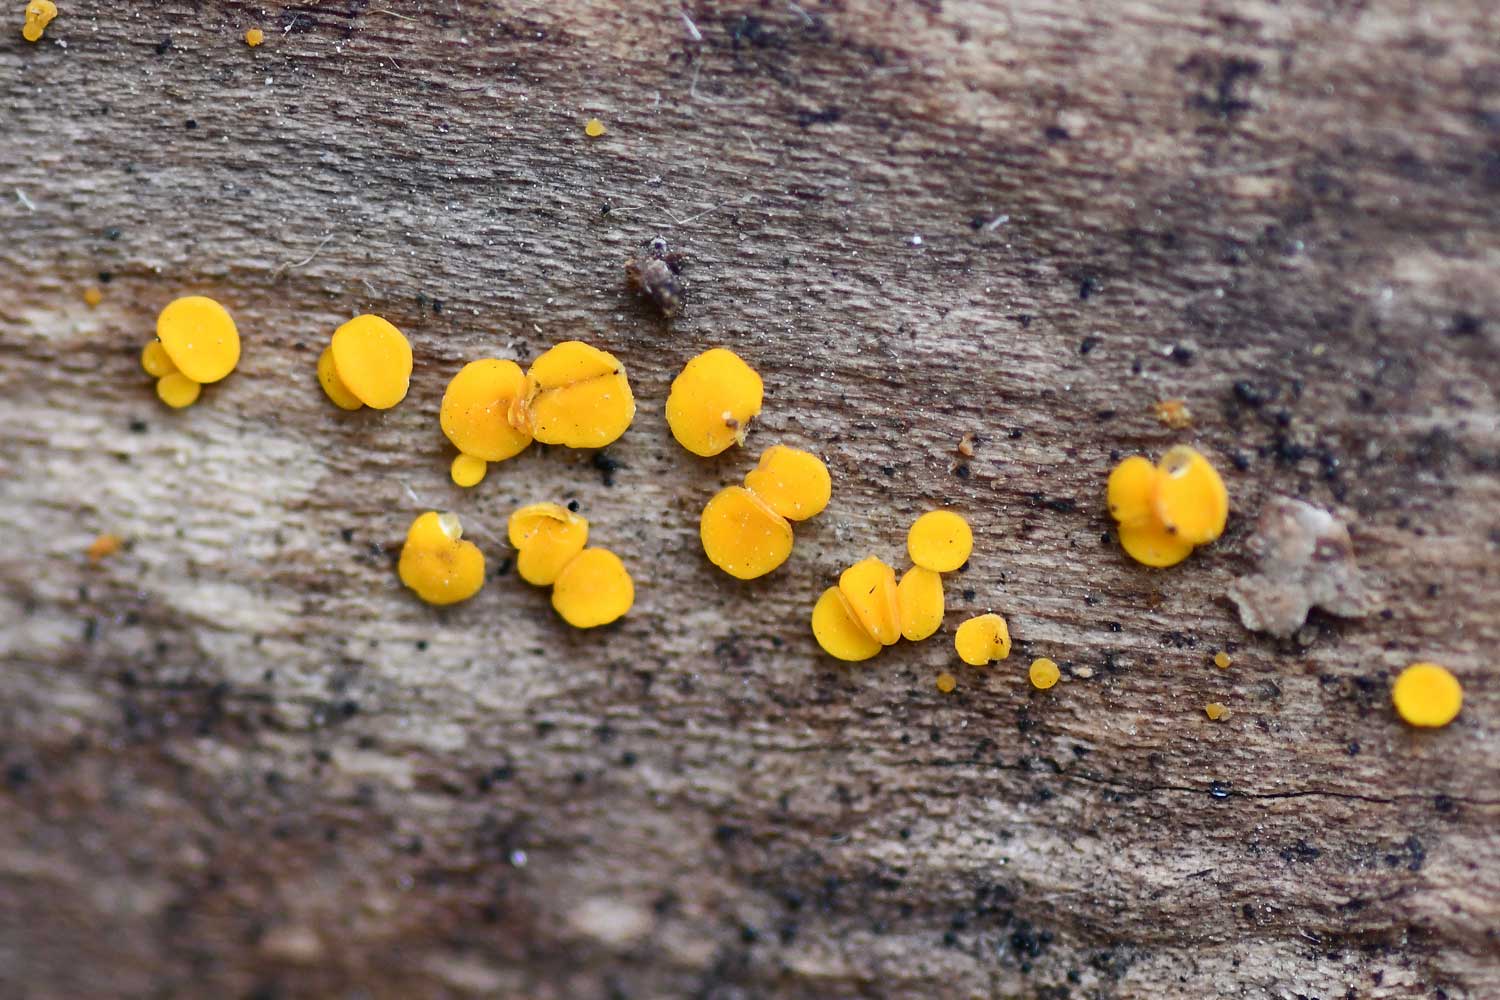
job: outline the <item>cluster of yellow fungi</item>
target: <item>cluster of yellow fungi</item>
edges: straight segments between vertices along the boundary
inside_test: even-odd
[[[587,520],[555,502],[526,505],[513,513],[508,523],[508,539],[518,552],[517,571],[526,582],[536,586],[552,586],[552,606],[567,623],[577,628],[590,628],[614,622],[629,611],[634,601],[634,583],[619,557],[605,548],[586,548],[590,529]]]
[[[474,596],[483,586],[485,562],[482,552],[471,542],[462,539],[461,522],[456,514],[429,511],[420,515],[410,527],[399,558],[398,571],[401,581],[427,603],[438,605],[454,604]]]
[[[1181,562],[1195,547],[1213,542],[1223,533],[1229,510],[1228,492],[1217,471],[1202,454],[1189,446],[1176,446],[1167,451],[1155,465],[1143,456],[1130,456],[1117,465],[1108,478],[1107,499],[1110,512],[1117,523],[1121,545],[1132,558],[1146,566],[1167,567]]]
[[[452,480],[461,487],[472,487],[484,478],[489,463],[504,461],[522,452],[534,441],[573,448],[603,448],[618,439],[632,423],[637,408],[623,366],[612,354],[578,341],[562,342],[540,355],[525,373],[514,361],[489,358],[469,362],[450,380],[441,403],[440,424],[444,434],[459,452],[449,469]]]
[[[409,390],[413,361],[411,346],[404,334],[390,322],[376,315],[366,314],[353,318],[336,329],[329,344],[320,355],[317,365],[319,382],[330,400],[341,409],[352,411],[366,406],[380,410],[390,409],[402,401]]]
[[[790,521],[803,521],[823,511],[831,498],[831,479],[826,466],[815,454],[777,444],[763,452],[757,466],[746,475],[743,486],[726,486],[704,506],[700,521],[700,538],[706,555],[713,564],[738,579],[754,579],[770,573],[783,564],[791,554],[794,538]]]
[[[34,43],[41,39],[46,27],[57,16],[57,8],[53,0],[30,0],[25,9],[22,35],[26,41]]]
[[[146,345],[141,356],[141,364],[146,373],[156,379],[157,396],[167,405],[179,409],[189,406],[199,398],[202,385],[219,381],[233,371],[240,358],[240,340],[236,326],[228,311],[213,299],[201,296],[187,296],[172,301],[158,314],[157,338]]]

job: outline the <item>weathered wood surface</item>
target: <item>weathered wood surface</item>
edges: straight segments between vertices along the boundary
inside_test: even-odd
[[[0,112],[0,518],[0,994],[29,997],[242,995],[1302,997],[1500,996],[1500,737],[1494,729],[1500,637],[1500,15],[1489,0],[1414,3],[706,2],[672,2],[67,3],[40,46],[20,41],[18,4],[0,34],[7,102]],[[576,335],[620,354],[643,404],[609,487],[588,455],[533,449],[466,494],[449,486],[435,404],[460,361],[491,353],[527,360],[552,341]],[[848,670],[819,657],[805,626],[811,601],[845,563],[872,552],[897,561],[911,516],[940,501],[969,512],[980,542],[969,570],[951,581],[949,627],[977,608],[1003,611],[1018,641],[1010,661],[936,693],[952,632]],[[421,506],[456,508],[499,569],[507,511],[540,498],[573,498],[638,574],[639,602],[621,626],[584,636],[560,626],[540,593],[501,573],[469,605],[435,612],[401,591],[392,556]],[[1273,491],[1344,506],[1383,611],[1361,623],[1315,617],[1301,644],[1248,636],[1225,601],[1254,511]],[[1237,511],[1224,541],[1164,574],[1122,560],[1099,499],[1111,455],[1186,439],[1222,457]],[[696,545],[696,510],[774,440],[815,447],[831,461],[836,499],[771,580],[740,586],[707,567]],[[670,442],[659,410],[672,375],[691,352],[723,342],[764,371],[769,402],[746,453],[698,462]],[[240,370],[183,414],[163,410],[135,360],[162,303],[189,290],[225,300],[246,335]],[[410,398],[388,414],[336,412],[317,390],[312,363],[335,323],[369,309],[409,331],[419,364]],[[1387,707],[1388,679],[1418,656],[1448,662],[1468,686],[1460,722],[1436,734],[1403,729]],[[692,257],[690,307],[669,327],[622,287],[623,260],[657,234]],[[1198,422],[1184,434],[1157,425],[1148,404],[1185,396]],[[1043,653],[1064,664],[1064,684],[1033,694],[1022,668]],[[121,533],[129,550],[94,567],[82,555],[97,532]],[[980,438],[972,462],[953,454],[963,432]],[[258,22],[269,40],[252,52],[239,36]],[[109,275],[97,310],[79,295]]]

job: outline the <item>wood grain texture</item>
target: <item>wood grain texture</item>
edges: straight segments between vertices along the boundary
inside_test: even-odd
[[[1500,669],[1500,15],[1489,0],[1217,2],[587,2],[69,3],[38,46],[0,32],[0,269],[0,767],[0,994],[26,997],[251,995],[1253,997],[1500,996]],[[568,336],[600,344],[624,359],[643,407],[606,477],[591,455],[535,447],[467,494],[450,486],[436,406],[449,375],[474,356],[530,357]],[[939,502],[968,512],[979,542],[968,571],[949,580],[946,631],[851,670],[819,657],[806,626],[811,602],[844,565],[869,553],[899,561],[911,517]],[[1319,617],[1287,644],[1245,633],[1225,598],[1261,500],[1279,492],[1344,509],[1381,610],[1361,623]],[[1128,564],[1110,537],[1101,488],[1114,456],[1184,440],[1218,455],[1235,503],[1227,537],[1168,573]],[[835,474],[832,508],[798,530],[794,559],[770,579],[741,586],[705,564],[695,537],[700,505],[777,440],[819,450]],[[504,518],[520,502],[572,498],[638,576],[637,608],[617,628],[574,634],[505,567]],[[691,354],[716,343],[736,348],[765,374],[768,404],[746,451],[700,462],[672,443],[660,412],[672,375]],[[161,408],[135,359],[163,303],[191,291],[225,301],[245,335],[240,369],[181,414]],[[407,330],[418,360],[411,396],[390,413],[339,413],[319,393],[313,362],[337,322],[369,309]],[[420,605],[399,587],[392,562],[408,522],[424,507],[456,508],[497,571],[476,600],[443,612]],[[1443,660],[1465,681],[1464,715],[1439,733],[1403,729],[1387,706],[1390,677],[1416,657]],[[691,258],[689,304],[670,326],[625,288],[622,264],[656,235]],[[957,620],[988,608],[1006,614],[1017,644],[1010,660],[936,693]],[[1169,432],[1148,411],[1160,397],[1186,398],[1196,426]],[[1037,654],[1063,665],[1063,684],[1034,694],[1023,668]],[[96,567],[82,553],[105,530],[129,547]]]

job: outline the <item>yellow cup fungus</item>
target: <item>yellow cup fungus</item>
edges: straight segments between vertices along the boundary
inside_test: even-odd
[[[901,638],[902,624],[897,582],[893,568],[875,557],[869,557],[855,564],[844,571],[839,580],[839,591],[855,619],[871,637],[882,645],[892,645]]]
[[[1213,658],[1213,662],[1215,666],[1221,669],[1226,669],[1232,664],[1232,659],[1228,653],[1222,650],[1215,653]]]
[[[919,566],[908,569],[898,582],[893,568],[876,557],[868,557],[847,568],[841,575],[837,586],[828,588],[815,604],[812,616],[812,632],[823,650],[836,658],[853,661],[868,659],[903,637],[916,642],[933,635],[941,627],[944,611],[944,598],[940,574]]]
[[[488,463],[507,460],[530,446],[532,438],[529,432],[516,429],[510,421],[511,408],[526,394],[526,375],[514,361],[496,359],[480,359],[467,364],[450,380],[443,397],[440,410],[440,425],[446,437],[460,452],[451,469],[453,481],[463,487],[476,485],[484,476]]]
[[[514,512],[508,522],[508,537],[511,545],[518,550],[517,569],[522,578],[533,585],[544,586],[552,585],[566,565],[585,548],[590,528],[586,519],[556,503],[537,503],[525,506]]]
[[[236,366],[240,356],[240,340],[234,321],[226,309],[213,299],[201,296],[190,296],[175,299],[160,312],[157,322],[157,338],[146,345],[141,354],[142,369],[157,380],[157,394],[162,401],[173,408],[187,407],[198,399],[202,384],[223,380]]]
[[[946,694],[951,693],[956,687],[957,682],[955,677],[951,673],[943,672],[938,675],[935,684],[940,693]]]
[[[813,634],[820,647],[831,656],[844,661],[857,662],[871,658],[880,652],[882,644],[873,638],[856,618],[837,585],[826,589],[815,604],[811,621]]]
[[[756,467],[745,476],[745,486],[783,517],[793,521],[806,520],[822,512],[831,499],[831,478],[826,465],[813,453],[781,445],[774,445],[763,452]]]
[[[1054,686],[1060,678],[1060,671],[1058,665],[1049,658],[1038,658],[1033,660],[1029,668],[1028,675],[1031,685],[1040,690],[1047,690]]]
[[[969,665],[982,666],[996,660],[1002,660],[1009,656],[1011,642],[1006,621],[998,614],[988,613],[968,619],[961,624],[955,634],[955,648],[960,658]]]
[[[101,304],[103,300],[103,293],[97,286],[90,286],[84,290],[82,297],[87,306],[94,308]]]
[[[607,130],[605,125],[599,118],[589,118],[584,125],[584,131],[586,135],[591,138],[597,138],[603,136]]]
[[[159,340],[153,340],[147,344],[142,353],[141,361],[143,369],[152,377],[159,378],[176,372],[177,368]]]
[[[898,583],[897,593],[902,636],[911,641],[919,641],[933,635],[941,625],[945,608],[941,577],[938,572],[919,566],[914,566],[905,572]]]
[[[1212,721],[1218,721],[1227,719],[1230,713],[1228,709],[1222,703],[1212,702],[1205,705],[1204,711],[1208,719]]]
[[[57,16],[57,8],[53,0],[30,0],[25,9],[22,35],[26,41],[34,43],[42,38],[45,28]]]
[[[577,628],[590,628],[611,623],[626,614],[633,605],[634,597],[633,581],[623,563],[614,553],[602,548],[586,548],[569,561],[561,570],[553,586],[552,606],[566,622]]]
[[[1403,720],[1414,727],[1433,728],[1445,726],[1457,716],[1462,706],[1462,688],[1456,677],[1444,667],[1432,662],[1420,662],[1408,666],[1398,677],[1392,688],[1392,700],[1397,711]]]
[[[175,409],[181,409],[191,405],[198,399],[201,391],[201,384],[190,379],[181,373],[174,371],[158,379],[156,387],[157,393],[162,402]]]
[[[1230,506],[1226,487],[1215,469],[1202,454],[1187,446],[1172,447],[1156,465],[1140,455],[1126,458],[1113,469],[1107,482],[1107,501],[1111,515],[1117,522],[1121,545],[1132,558],[1145,565],[1164,568],[1182,561],[1197,546],[1212,542],[1222,534]]]
[[[366,314],[350,319],[335,331],[328,348],[319,359],[318,369],[319,381],[332,401],[341,408],[351,410],[364,406],[384,410],[395,406],[404,399],[409,389],[413,360],[410,343],[401,331],[388,321],[378,316]]]
[[[967,561],[972,551],[973,539],[970,527],[962,516],[950,510],[936,510],[923,514],[913,523],[908,535],[908,552],[915,565],[940,573],[955,571]]]
[[[462,539],[461,523],[456,514],[429,511],[419,516],[411,525],[399,557],[398,570],[401,581],[423,600],[434,605],[453,604],[470,598],[482,587],[484,580],[484,556],[473,543]]]
[[[259,46],[264,42],[265,36],[263,30],[258,27],[253,27],[246,30],[244,37],[247,46],[254,48]]]
[[[778,445],[766,450],[756,468],[746,475],[745,485],[725,487],[706,504],[700,522],[700,536],[705,553],[711,562],[738,579],[753,579],[772,572],[786,561],[792,551],[793,533],[789,520],[805,520],[824,510],[831,495],[831,481],[826,466],[812,453]]]
[[[735,353],[725,348],[713,348],[691,359],[674,380],[666,404],[666,415],[672,434],[684,448],[696,455],[707,457],[719,454],[735,444],[743,445],[750,421],[761,412],[764,386],[759,375]]]

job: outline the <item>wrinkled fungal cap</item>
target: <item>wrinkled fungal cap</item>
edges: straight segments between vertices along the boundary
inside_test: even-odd
[[[522,578],[533,585],[544,586],[553,584],[571,560],[584,550],[588,540],[589,526],[587,520],[561,505],[553,503],[538,503],[525,506],[514,512],[508,522],[508,539],[518,551],[517,568]]]
[[[1060,671],[1056,663],[1048,658],[1037,658],[1031,663],[1028,673],[1031,684],[1036,688],[1042,690],[1049,689],[1057,683],[1060,677]]]
[[[1218,721],[1226,717],[1228,709],[1221,703],[1213,702],[1205,705],[1205,715],[1212,721]]]
[[[966,520],[957,513],[945,509],[924,513],[913,523],[908,536],[908,549],[910,557],[916,565],[941,573],[955,571],[969,559],[973,545],[972,532]]]
[[[614,622],[628,612],[635,601],[633,581],[622,562],[614,553],[602,548],[588,548],[580,552],[564,566],[553,587],[552,602],[555,609],[570,625],[579,628],[590,628]]]
[[[1155,519],[1153,506],[1157,482],[1160,474],[1156,466],[1143,456],[1135,455],[1124,459],[1111,471],[1107,485],[1107,502],[1111,516],[1122,525],[1142,524]]]
[[[743,444],[751,420],[761,412],[764,386],[759,375],[735,353],[723,348],[714,348],[690,360],[674,380],[666,404],[666,417],[674,437],[688,452],[705,457],[719,454],[735,444]]]
[[[512,408],[511,420],[518,429],[528,429],[539,442],[576,448],[602,448],[618,439],[632,423],[637,408],[622,364],[608,353],[575,340],[555,345],[535,360],[527,374],[527,395],[523,406]]]
[[[989,613],[970,618],[961,624],[955,634],[955,650],[965,663],[975,666],[982,666],[992,661],[1005,659],[1009,655],[1011,644],[1007,623],[999,614]]]
[[[1399,675],[1392,689],[1392,699],[1398,713],[1405,722],[1416,727],[1429,728],[1446,726],[1456,717],[1462,707],[1462,688],[1456,677],[1444,667],[1432,662],[1419,662],[1408,667]]]
[[[193,381],[203,384],[215,382],[227,376],[237,365],[240,355],[240,339],[232,318],[226,309],[213,299],[201,296],[189,296],[174,300],[160,312],[157,322],[157,336],[176,368]]]
[[[1158,464],[1160,475],[1156,485],[1153,507],[1157,517],[1167,530],[1191,546],[1207,544],[1217,539],[1224,530],[1229,509],[1227,489],[1218,473],[1203,455],[1188,446],[1177,446],[1165,453]]]
[[[153,340],[147,344],[143,350],[141,360],[143,369],[152,377],[159,378],[176,372],[177,368],[159,340]]]
[[[487,472],[488,464],[485,460],[471,455],[460,453],[453,461],[450,466],[450,476],[453,482],[460,487],[467,488],[474,486],[484,479]]]
[[[893,568],[877,558],[868,557],[845,570],[839,580],[839,591],[854,617],[872,638],[883,645],[892,645],[901,638],[902,631],[898,587]]]
[[[388,409],[398,404],[407,395],[413,366],[410,343],[398,328],[379,316],[367,314],[353,318],[335,330],[331,343],[333,371],[348,393],[362,403],[375,409]]]
[[[743,487],[729,486],[717,493],[704,508],[700,522],[700,536],[705,553],[712,563],[736,578],[753,579],[771,572],[787,561],[793,546],[793,532],[789,523],[755,494]]]
[[[441,403],[440,424],[446,437],[461,453],[489,462],[505,461],[523,450],[533,441],[529,431],[519,430],[510,423],[509,415],[516,400],[524,398],[527,387],[526,376],[517,364],[509,360],[481,359],[466,364],[449,382]]]
[[[1118,531],[1121,544],[1128,555],[1137,562],[1154,567],[1169,567],[1182,561],[1192,552],[1193,546],[1167,531],[1155,518],[1147,521],[1120,525]]]
[[[53,0],[32,0],[26,5],[22,34],[24,39],[29,42],[36,42],[40,40],[46,27],[57,16],[57,8]]]
[[[482,587],[484,580],[484,556],[473,543],[463,540],[460,521],[456,514],[429,511],[419,516],[410,527],[399,558],[398,571],[400,579],[423,600],[434,605],[453,604],[470,598]]]
[[[811,452],[776,444],[762,453],[758,465],[745,477],[745,485],[781,516],[794,521],[806,520],[822,512],[831,499],[831,478],[825,463]]]
[[[201,385],[179,372],[172,372],[160,378],[156,386],[158,397],[167,405],[175,409],[180,409],[191,405],[200,397]]]
[[[937,572],[920,566],[909,568],[900,580],[897,588],[901,632],[904,638],[913,641],[919,641],[933,635],[942,624],[944,609],[944,599],[941,576]]]
[[[811,620],[812,629],[819,646],[828,654],[838,659],[851,662],[863,661],[876,655],[883,648],[856,619],[843,598],[838,587],[828,587],[815,604]]]
[[[340,408],[349,411],[357,410],[363,407],[363,403],[347,388],[339,378],[335,365],[331,345],[321,352],[317,365],[317,373],[320,384],[328,397]]]

